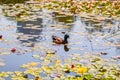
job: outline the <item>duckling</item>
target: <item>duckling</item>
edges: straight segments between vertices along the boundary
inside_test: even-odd
[[[53,35],[52,38],[53,42],[57,44],[64,44],[68,43],[68,40],[66,40],[70,37],[68,36],[70,35],[66,34],[64,35],[64,39],[61,38]]]

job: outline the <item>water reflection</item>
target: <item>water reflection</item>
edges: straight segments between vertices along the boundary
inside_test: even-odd
[[[117,26],[118,28],[118,22],[111,19],[106,19],[103,21],[101,21],[90,19],[85,18],[87,19],[80,18],[82,19],[78,19],[78,17],[76,18],[73,16],[69,17],[71,16],[59,15],[54,19],[58,21],[58,23],[61,22],[63,22],[65,26],[66,25],[70,22],[66,22],[69,21],[69,20],[75,23],[73,24],[75,25],[71,25],[72,27],[68,29],[69,31],[69,33],[73,33],[75,34],[71,34],[72,39],[71,37],[70,42],[72,42],[74,44],[74,43],[78,43],[81,42],[81,44],[77,44],[73,45],[69,46],[72,50],[68,50],[70,49],[66,46],[64,46],[64,50],[67,52],[75,53],[79,52],[79,53],[87,51],[90,52],[99,52],[97,51],[101,52],[103,51],[108,52],[111,50],[115,49],[115,48],[115,47],[110,46],[112,45],[106,46],[105,47],[107,41],[103,41],[105,40],[101,37],[107,34],[111,34],[110,35],[114,33],[112,32],[116,32],[118,31]],[[114,52],[109,52],[111,53],[116,53]],[[82,38],[78,38],[78,36],[80,37]],[[87,47],[82,47],[85,46]],[[118,50],[115,50],[117,51],[118,51]],[[80,33],[82,34],[79,34]],[[119,49],[117,48],[116,49]]]
[[[71,32],[71,30],[73,27],[75,20],[76,22],[76,17],[72,15],[67,15],[56,13],[56,15],[53,19],[53,22],[54,20],[56,24],[62,24],[63,26],[64,31],[66,28],[67,30],[67,32]]]
[[[75,21],[75,17],[73,16],[69,16],[61,15],[57,15],[55,19],[56,21],[60,22],[69,23],[73,23]]]
[[[24,39],[24,38],[20,36],[19,35],[17,39],[21,41],[22,45],[24,43],[32,43],[32,44],[28,46],[33,47],[34,47],[34,43],[37,42],[38,42],[43,39],[42,33],[43,29],[42,31],[43,26],[40,24],[42,24],[42,20],[43,19],[39,18],[35,21],[28,21],[18,22],[17,25],[20,26],[22,26],[17,28],[17,33],[24,33],[22,34],[26,37],[30,37],[28,39]],[[27,26],[27,24],[30,24],[32,26]]]
[[[86,29],[88,32],[89,33],[99,32],[106,33],[106,32],[109,33],[113,31],[114,29],[110,28],[113,27],[115,28],[115,26],[118,26],[118,22],[114,20],[110,19],[105,19],[104,21],[100,21],[92,19],[89,19],[83,18],[81,19],[84,24],[86,25]],[[116,31],[114,31],[114,32],[115,32]]]
[[[67,53],[69,50],[69,49],[67,45],[64,45],[64,49]]]
[[[16,70],[20,70],[18,67],[23,64],[31,61],[35,61],[35,60],[32,56],[33,54],[40,53],[43,51],[43,53],[46,53],[47,49],[49,49],[57,51],[55,55],[60,56],[58,55],[62,55],[64,57],[68,57],[65,55],[70,55],[67,53],[71,53],[76,54],[76,53],[81,54],[87,52],[101,52],[108,53],[108,55],[104,55],[108,58],[112,58],[110,57],[113,56],[119,55],[120,51],[120,42],[119,37],[120,32],[118,26],[119,23],[116,21],[110,21],[94,22],[91,20],[85,21],[84,19],[80,18],[76,18],[73,16],[58,15],[54,18],[50,18],[46,16],[44,17],[46,18],[37,18],[36,20],[32,21],[25,21],[17,22],[17,27],[14,28],[14,32],[13,29],[13,28],[9,30],[2,29],[0,33],[5,33],[7,37],[6,38],[7,40],[11,39],[11,43],[12,41],[14,44],[4,45],[2,45],[6,43],[0,43],[1,45],[1,47],[10,47],[9,51],[11,48],[12,47],[20,45],[22,48],[21,51],[24,50],[24,46],[30,47],[29,50],[32,46],[34,49],[35,50],[30,50],[29,53],[29,54],[20,55],[20,56],[12,54],[12,55],[2,57],[8,58],[7,59],[7,66],[3,68],[0,69],[3,71],[9,71],[10,69],[10,67],[12,71]],[[51,36],[54,35],[58,36],[63,38],[65,33],[67,33],[70,35],[70,39],[68,41],[68,45],[53,45],[52,42]],[[10,24],[14,24],[13,23],[9,23],[8,21],[0,19],[3,24],[2,23],[1,29],[2,28]],[[54,24],[61,25],[63,26],[59,28],[55,26],[51,27],[50,26],[51,24],[56,25]],[[70,27],[65,28],[66,25],[72,26]],[[4,23],[4,21],[5,21],[9,24]],[[18,43],[15,43],[16,40],[16,38]],[[41,25],[44,23],[45,26]],[[12,34],[11,36],[7,34]],[[14,37],[14,39],[12,35],[16,36]],[[19,34],[21,35],[17,35],[17,33]],[[48,15],[47,12],[46,15]],[[63,24],[60,23],[63,22]],[[13,67],[14,65],[14,68],[11,68]],[[26,44],[28,43],[29,45]],[[114,31],[114,35],[113,33]],[[21,45],[22,42],[22,46]],[[27,55],[27,59],[26,57]]]

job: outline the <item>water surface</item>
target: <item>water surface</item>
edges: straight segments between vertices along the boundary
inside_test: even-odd
[[[46,10],[42,10],[43,14],[39,14],[39,12],[35,12],[35,16],[39,17],[38,18],[25,21],[16,21],[16,19],[14,18],[6,17],[1,14],[0,19],[0,34],[3,35],[3,40],[0,41],[0,50],[1,54],[0,56],[0,60],[4,61],[6,65],[4,67],[0,67],[0,71],[8,71],[23,70],[23,69],[19,67],[23,64],[34,61],[39,61],[31,56],[34,54],[46,54],[47,50],[56,51],[56,55],[57,55],[61,58],[65,58],[70,54],[83,54],[88,52],[91,53],[98,52],[100,55],[100,52],[104,52],[108,53],[108,55],[104,55],[101,57],[111,59],[111,57],[120,55],[120,41],[119,37],[120,37],[119,33],[120,33],[118,24],[119,26],[119,21],[108,19],[107,21],[107,19],[103,21],[97,22],[90,19],[83,18],[74,16],[56,15],[56,17],[52,17],[51,14],[51,12],[47,12]],[[57,45],[52,43],[51,35],[55,35],[63,38],[65,34],[69,34],[70,36],[70,38],[68,40],[69,42],[67,46],[61,45]],[[13,53],[10,51],[12,48],[16,48],[18,50],[14,53]],[[2,55],[3,52],[7,52],[10,54],[8,55]]]

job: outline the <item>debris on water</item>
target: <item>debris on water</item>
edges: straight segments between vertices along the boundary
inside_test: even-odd
[[[105,64],[107,68],[107,72],[110,72],[112,77],[116,78],[116,75],[114,75],[113,71],[117,72],[118,71],[118,65],[113,63],[110,61],[103,58],[101,58],[100,54],[102,55],[106,55],[109,53],[103,51],[102,53],[101,50],[105,48],[100,49],[102,45],[106,48],[105,46],[112,46],[112,44],[107,42],[108,41],[101,45],[99,42],[102,43],[101,39],[104,37],[107,37],[110,31],[115,24],[116,26],[116,21],[113,23],[108,24],[107,22],[111,20],[107,20],[105,23],[106,19],[105,18],[87,15],[83,16],[85,18],[81,18],[76,16],[76,18],[69,19],[69,17],[73,15],[69,14],[71,13],[67,14],[65,12],[61,12],[61,16],[54,13],[51,14],[47,13],[48,14],[39,13],[39,11],[35,12],[36,8],[26,5],[25,9],[23,5],[19,6],[15,5],[13,8],[13,4],[12,6],[9,6],[9,8],[5,10],[8,16],[14,16],[21,20],[22,21],[33,21],[31,22],[21,26],[15,27],[16,26],[7,27],[0,29],[2,34],[5,35],[6,40],[5,38],[4,43],[0,43],[1,47],[7,47],[6,43],[9,43],[7,49],[3,50],[3,48],[0,48],[0,57],[4,56],[5,55],[9,55],[10,51],[10,50],[9,46],[20,45],[20,48],[22,47],[22,49],[17,48],[12,48],[11,51],[12,53],[16,52],[22,54],[28,52],[34,54],[32,57],[33,58],[37,59],[38,62],[30,62],[26,65],[24,61],[22,63],[23,65],[21,67],[26,69],[26,71],[21,72],[23,71],[16,72],[16,76],[14,73],[8,75],[14,79],[13,77],[16,77],[16,79],[24,80],[20,77],[24,78],[28,78],[28,74],[32,75],[34,78],[34,80],[47,80],[51,80],[51,76],[55,80],[66,80],[71,79],[77,77],[77,79],[82,80],[82,79],[86,80],[86,75],[91,75],[87,77],[93,76],[91,79],[95,76],[92,75],[99,76],[103,76],[99,69],[101,66]],[[56,46],[53,46],[50,40],[52,34],[62,35],[68,32],[72,35],[72,39],[71,37],[69,45],[66,44],[65,43],[63,53],[61,49],[62,48],[60,44],[59,48]],[[94,52],[99,50],[101,51],[97,54],[97,53],[91,55],[85,54],[84,53],[85,52],[91,53],[90,52],[90,50]],[[4,80],[1,77],[3,77],[7,74],[9,74],[6,72],[2,73],[0,71],[0,80]],[[2,31],[4,32],[8,31],[7,35],[12,32],[14,31],[16,32],[7,37],[6,38],[6,34],[3,34]],[[41,34],[45,35],[45,38],[42,43],[41,38]],[[5,66],[4,62],[0,61],[0,66]],[[41,72],[47,75],[45,79],[45,77],[41,75]],[[31,61],[31,55],[27,54],[27,56]],[[115,56],[115,59],[120,59],[120,56]],[[34,22],[38,21],[39,23],[38,25],[34,24]],[[108,77],[109,77],[109,73],[103,73]],[[18,25],[20,23],[19,21],[14,24]],[[69,54],[65,54],[68,53],[72,53],[70,52],[74,53],[73,55]],[[0,39],[3,39],[2,35],[0,35]],[[65,73],[69,73],[72,74],[72,77],[68,74]],[[53,71],[56,71],[57,73],[54,74]],[[119,45],[114,46],[119,48]],[[103,34],[106,36],[101,36],[101,34]],[[47,49],[49,50],[46,50],[46,43],[47,45]],[[88,40],[89,37],[92,40]],[[52,48],[52,49],[48,49],[48,47]],[[55,47],[56,50],[52,50]],[[39,18],[43,20],[38,20]],[[77,21],[78,17],[80,19]],[[16,42],[14,41],[18,41],[18,44]],[[58,73],[60,71],[63,73]],[[40,54],[44,54],[43,56]],[[80,54],[82,53],[84,54],[82,55]],[[28,48],[31,47],[32,45],[32,48]],[[117,68],[114,70],[112,69]],[[67,66],[64,65],[67,64]],[[95,72],[98,71],[98,73]],[[33,14],[38,14],[36,15]],[[10,43],[12,42],[13,44]],[[24,49],[27,48],[26,50]],[[75,53],[77,52],[78,54]],[[59,54],[56,53],[61,53]],[[60,56],[62,55],[63,57]],[[97,74],[100,73],[99,75]]]
[[[50,75],[52,78],[59,77],[62,75],[58,73],[53,73]]]
[[[71,68],[74,68],[76,66],[73,64],[72,63]]]
[[[120,59],[120,56],[113,56],[115,57],[111,57],[116,60],[119,59]]]
[[[81,77],[81,75],[75,75],[75,77]]]
[[[47,54],[54,54],[58,51],[47,50],[46,53]]]
[[[83,80],[87,80],[89,79],[83,78]]]
[[[2,37],[4,36],[0,35],[0,39],[2,39]]]
[[[55,17],[55,15],[56,14],[52,13],[52,17]]]
[[[28,74],[24,74],[23,76],[24,78],[28,78]]]
[[[70,73],[70,70],[68,69],[64,71],[66,73]]]
[[[65,34],[65,32],[60,32],[63,34]]]
[[[9,55],[11,53],[7,52],[2,52],[0,55]]]
[[[50,27],[56,27],[52,25],[51,25]]]
[[[12,48],[11,51],[11,52],[15,53],[13,52],[16,52],[16,48]]]
[[[5,66],[5,63],[4,62],[0,62],[0,66]]]
[[[35,80],[43,80],[38,77],[36,77]]]
[[[102,55],[107,55],[109,53],[105,52],[101,52]]]

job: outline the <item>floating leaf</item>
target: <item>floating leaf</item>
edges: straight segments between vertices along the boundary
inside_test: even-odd
[[[5,66],[5,63],[1,62],[0,61],[0,66]]]
[[[8,73],[4,72],[0,72],[0,77],[5,78],[9,77]]]
[[[33,55],[33,57],[38,59],[40,56],[38,55]]]

